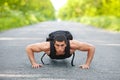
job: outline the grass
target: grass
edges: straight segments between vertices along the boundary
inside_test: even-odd
[[[12,11],[8,13],[7,14],[7,15],[2,16],[0,19],[0,32],[3,31],[8,30],[14,28],[22,27],[23,26],[37,23],[43,21],[47,20],[48,19],[44,16],[40,14],[40,12],[31,11],[26,13],[23,13],[19,11]]]
[[[1,17],[0,20],[0,31],[2,31],[14,28],[21,27],[23,26],[32,24],[37,23],[43,21],[47,20],[46,19],[45,17],[40,14],[36,12],[29,12],[25,14],[24,14],[20,12],[11,12],[10,16],[5,17]],[[107,30],[120,32],[120,18],[119,18],[112,16],[99,16],[93,17],[83,16],[85,17],[81,17],[77,18],[71,20],[74,21],[75,21],[89,25],[90,25],[94,26],[98,28],[102,28]]]
[[[85,17],[81,17],[76,19],[76,18],[71,20],[79,22],[86,24],[94,26],[100,28],[106,29],[107,30],[120,32],[120,18],[119,18],[112,16],[99,16],[93,17],[83,16]]]

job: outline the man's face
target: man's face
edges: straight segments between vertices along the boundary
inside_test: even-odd
[[[55,46],[56,52],[56,53],[60,54],[64,53],[64,52],[66,45],[65,41],[59,42],[60,41],[55,41],[54,48]]]

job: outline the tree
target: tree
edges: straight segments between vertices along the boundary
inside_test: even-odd
[[[36,23],[42,21],[51,20],[55,19],[55,15],[54,14],[55,12],[51,2],[49,1],[51,0],[0,0],[0,31],[3,30],[9,29],[11,28],[18,27],[30,24]],[[7,21],[7,25],[6,23]]]
[[[89,17],[94,16],[105,15],[109,16],[109,15],[120,17],[120,4],[119,6],[120,0],[68,0],[67,4],[60,9],[58,16],[62,19],[69,19],[85,16],[91,16]]]

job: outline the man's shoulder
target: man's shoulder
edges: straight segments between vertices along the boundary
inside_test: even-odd
[[[42,47],[43,51],[45,51],[49,49],[50,49],[50,42],[41,42],[41,45],[40,46]]]
[[[74,45],[76,45],[78,41],[76,40],[71,40],[69,41],[71,46]]]
[[[45,46],[49,46],[50,44],[50,42],[48,41],[46,42],[41,42],[41,44],[43,44]]]
[[[70,43],[77,43],[81,41],[75,40],[70,40]]]
[[[49,47],[50,46],[50,42],[41,42],[36,44],[38,44],[38,46],[45,47]]]
[[[73,46],[77,46],[82,44],[83,42],[76,40],[70,40],[70,45]]]

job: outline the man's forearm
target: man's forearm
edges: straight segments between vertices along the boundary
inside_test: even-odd
[[[90,65],[90,64],[94,56],[95,48],[96,47],[91,47],[88,51],[86,63],[89,67]]]
[[[26,49],[28,57],[32,65],[35,63],[36,63],[34,56],[34,52],[29,48]]]

